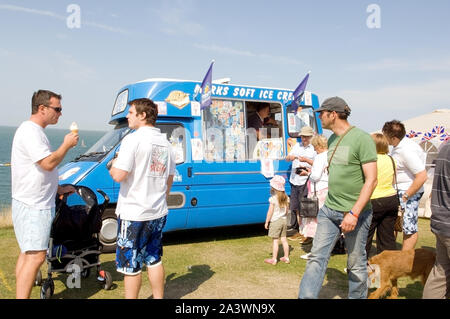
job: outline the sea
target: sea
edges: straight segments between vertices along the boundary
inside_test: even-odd
[[[11,150],[13,138],[17,127],[0,126],[0,213],[8,209],[11,205],[11,167],[9,166],[11,159]],[[80,138],[77,146],[69,150],[59,167],[72,160],[79,155],[84,153],[98,141],[106,132],[102,131],[88,131],[80,130],[79,133]],[[63,141],[64,137],[69,131],[65,129],[46,128],[45,132],[54,151],[60,146]]]

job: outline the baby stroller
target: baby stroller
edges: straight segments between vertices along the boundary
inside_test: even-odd
[[[96,189],[104,198],[103,204],[99,205],[95,193],[90,189],[86,187],[73,185],[76,190],[75,193],[56,200],[55,217],[52,224],[50,236],[49,247],[46,258],[48,266],[48,278],[42,283],[42,275],[39,270],[35,283],[42,285],[40,295],[41,299],[48,299],[54,294],[54,282],[52,278],[52,273],[69,273],[70,275],[65,284],[70,288],[81,288],[80,279],[89,277],[91,267],[96,267],[97,273],[97,279],[102,283],[104,290],[109,290],[112,285],[112,277],[108,271],[101,270],[99,257],[102,247],[98,237],[102,223],[102,214],[109,202],[109,198],[102,190]]]

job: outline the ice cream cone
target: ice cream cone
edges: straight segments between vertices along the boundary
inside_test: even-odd
[[[71,132],[77,134],[78,134],[78,126],[76,122],[72,122],[71,126],[70,127]]]

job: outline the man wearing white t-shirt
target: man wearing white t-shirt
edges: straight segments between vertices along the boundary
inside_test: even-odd
[[[75,146],[78,142],[78,134],[70,133],[65,136],[62,145],[52,153],[51,146],[43,129],[48,125],[56,124],[62,114],[61,95],[45,90],[39,90],[32,95],[32,113],[30,119],[22,123],[17,129],[13,140],[11,156],[12,211],[13,223],[16,237],[21,251],[16,266],[16,299],[29,298],[37,272],[45,260],[50,234],[51,225],[55,214],[55,200],[56,194],[72,193],[76,190],[71,186],[62,187],[58,185],[58,173],[56,168],[61,162],[69,149]]]
[[[397,165],[396,173],[398,190],[401,204],[405,209],[403,224],[403,245],[402,250],[414,249],[418,239],[418,212],[419,202],[424,192],[423,184],[427,181],[427,174],[425,166],[426,162],[426,153],[422,150],[418,144],[408,138],[405,138],[406,132],[404,125],[400,121],[394,120],[384,124],[382,131],[386,137],[390,145],[394,146],[391,155],[395,160]]]
[[[164,292],[164,268],[161,261],[162,251],[162,230],[165,224],[168,212],[167,197],[172,186],[175,169],[175,157],[166,137],[155,125],[158,112],[156,104],[148,98],[141,98],[129,102],[130,108],[127,116],[129,128],[137,130],[123,139],[118,157],[114,160],[110,173],[114,180],[121,183],[116,212],[119,219],[119,224],[116,255],[116,261],[117,271],[124,274],[125,298],[130,299],[138,298],[142,280],[141,271],[143,266],[147,265],[149,278],[154,298],[163,298]]]

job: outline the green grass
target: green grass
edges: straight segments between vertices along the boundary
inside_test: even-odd
[[[176,232],[165,234],[163,259],[166,275],[165,297],[174,299],[185,298],[211,298],[215,299],[232,298],[264,298],[271,299],[275,298],[292,299],[297,298],[299,284],[307,262],[298,257],[305,253],[298,243],[290,241],[291,251],[291,264],[279,263],[275,266],[265,264],[263,260],[271,256],[271,240],[261,224],[252,226]],[[104,291],[96,279],[94,270],[88,278],[82,280],[80,289],[68,289],[65,283],[68,275],[62,274],[52,274],[55,281],[55,292],[53,298],[71,299],[97,299],[124,298],[123,276],[115,270],[115,254],[103,254],[101,258],[103,268],[111,273],[114,283],[111,290]],[[15,298],[15,264],[19,251],[12,227],[0,228],[0,238],[2,242],[0,249],[0,298]],[[320,298],[346,298],[348,291],[348,280],[344,270],[346,266],[346,255],[334,255],[330,259]],[[398,280],[400,299],[408,299],[421,298],[423,288],[420,282],[405,277]],[[419,219],[419,241],[416,248],[424,247],[435,250],[435,236],[431,233],[428,219]],[[147,298],[151,296],[151,289],[145,274],[139,298]],[[31,298],[38,299],[40,287],[33,287]],[[47,265],[41,267],[44,279],[46,277]],[[398,238],[398,245],[400,247],[402,233]]]

